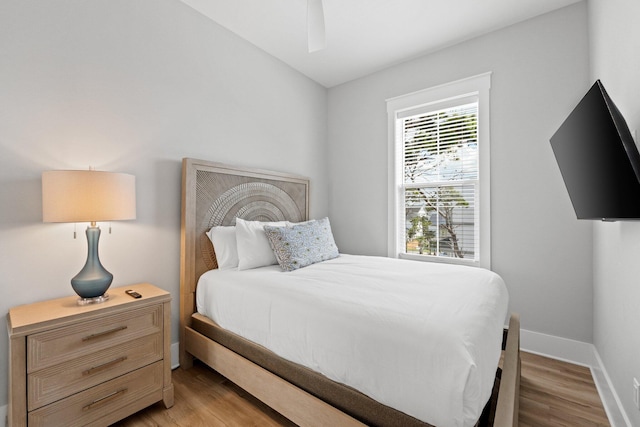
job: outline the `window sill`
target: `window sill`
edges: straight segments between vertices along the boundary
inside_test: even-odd
[[[480,262],[476,260],[467,259],[461,258],[452,258],[440,257],[429,255],[420,255],[404,253],[399,253],[397,258],[425,262],[433,262],[449,264],[462,265],[480,267]]]

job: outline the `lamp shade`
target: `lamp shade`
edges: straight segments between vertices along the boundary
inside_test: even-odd
[[[91,222],[136,219],[135,176],[129,174],[87,170],[89,171],[73,170],[61,170],[57,171],[44,171],[42,177],[43,222]]]

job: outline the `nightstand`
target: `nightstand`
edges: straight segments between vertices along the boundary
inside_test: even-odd
[[[8,414],[10,427],[33,426],[60,426],[109,425],[161,400],[167,408],[173,406],[173,386],[171,380],[170,339],[170,293],[145,283],[109,289],[110,300],[100,304],[78,306],[74,296],[15,307],[10,310],[7,316],[9,339],[9,395]],[[124,293],[129,288],[141,294],[141,298],[135,299]]]

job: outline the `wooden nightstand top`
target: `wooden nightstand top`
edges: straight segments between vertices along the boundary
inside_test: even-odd
[[[146,305],[169,301],[171,298],[170,293],[147,283],[140,283],[117,288],[108,289],[109,300],[103,303],[81,306],[77,305],[77,295],[19,306],[10,309],[7,318],[7,326],[10,337],[24,336],[55,327],[67,325],[80,319],[87,320],[95,316],[102,316],[108,313],[130,309],[134,305],[142,307]],[[141,294],[142,298],[136,299],[124,293],[128,289],[132,289]]]

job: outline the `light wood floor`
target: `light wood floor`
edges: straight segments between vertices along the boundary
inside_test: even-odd
[[[591,374],[588,368],[522,352],[522,369],[520,395],[519,425],[523,427],[568,426],[590,427],[595,426],[610,426]]]
[[[116,425],[123,427],[162,426],[176,427],[257,426],[295,426],[292,423],[213,371],[198,363],[190,370],[177,369],[172,373],[175,390],[175,405],[167,410],[160,402],[124,420]],[[588,427],[593,426],[610,426],[588,368],[578,366],[523,352],[519,422],[521,427],[572,426]]]

